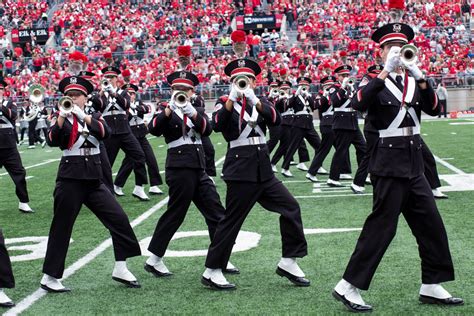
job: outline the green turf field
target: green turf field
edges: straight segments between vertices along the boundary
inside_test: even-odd
[[[342,305],[331,297],[331,290],[340,278],[358,237],[359,231],[323,233],[314,229],[347,228],[360,228],[371,209],[371,186],[367,187],[367,196],[354,196],[348,187],[341,189],[330,189],[324,184],[328,176],[317,176],[324,181],[316,186],[304,180],[305,173],[292,168],[294,179],[282,179],[300,203],[309,247],[309,255],[298,262],[313,284],[308,288],[297,288],[275,274],[276,265],[281,255],[281,246],[277,216],[256,205],[242,228],[254,238],[260,237],[257,247],[232,254],[231,260],[241,271],[241,275],[228,277],[229,281],[236,283],[238,287],[236,291],[225,293],[210,291],[199,283],[204,267],[204,256],[184,257],[169,257],[164,261],[175,276],[163,279],[154,278],[143,269],[145,256],[129,259],[129,267],[142,284],[142,289],[127,289],[110,278],[114,262],[112,248],[102,243],[109,238],[108,233],[90,211],[84,208],[77,219],[66,263],[69,267],[98,247],[103,246],[92,260],[74,271],[63,283],[74,291],[67,294],[44,294],[42,290],[38,290],[43,260],[40,252],[34,260],[16,261],[31,250],[14,248],[31,245],[33,241],[7,242],[17,283],[16,289],[6,291],[12,299],[27,308],[23,313],[28,315],[141,314],[337,314],[347,313]],[[397,235],[388,250],[376,274],[370,290],[362,295],[366,302],[373,305],[376,313],[393,315],[474,314],[474,215],[474,157],[473,143],[474,133],[473,119],[426,121],[423,126],[424,139],[434,154],[446,162],[447,166],[438,164],[438,169],[448,190],[449,199],[437,202],[447,229],[456,272],[457,280],[446,284],[446,288],[454,295],[464,297],[465,306],[450,309],[420,305],[417,300],[420,281],[420,263],[415,240],[401,217]],[[36,210],[35,214],[21,214],[17,209],[18,204],[11,179],[0,170],[0,186],[2,193],[0,204],[0,225],[7,239],[26,237],[47,237],[52,216],[52,195],[60,150],[55,148],[29,150],[21,146],[24,167],[33,166],[27,172],[31,206]],[[133,222],[139,241],[151,236],[158,218],[165,210],[166,195],[151,198],[150,202],[139,202],[130,195],[134,184],[132,176],[124,189],[126,196],[118,199]],[[205,235],[173,240],[169,248],[182,255],[185,251],[206,250],[209,242]],[[191,208],[179,232],[206,231],[204,220],[195,207]],[[220,134],[212,134],[219,174],[226,146]],[[166,152],[163,139],[151,138],[162,171]],[[225,197],[225,184],[217,177],[216,182],[223,202]],[[329,170],[329,156],[323,166]],[[22,300],[31,294],[36,300]],[[356,169],[353,151],[353,175]],[[121,155],[113,171],[118,170]],[[469,123],[456,126],[450,123]]]

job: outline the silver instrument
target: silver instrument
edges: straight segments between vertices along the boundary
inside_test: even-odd
[[[247,76],[241,75],[240,75],[236,77],[234,81],[234,84],[236,88],[239,93],[243,93],[250,85],[250,80]]]
[[[30,86],[28,90],[29,95],[29,99],[32,103],[37,104],[43,101],[45,93],[45,89],[42,85],[38,84],[34,84]]]
[[[279,90],[276,88],[272,88],[270,91],[270,97],[274,97],[272,98],[278,97],[279,93]]]
[[[349,77],[348,80],[347,84],[352,87],[354,87],[354,86],[356,82],[356,78],[353,77]]]
[[[402,47],[400,51],[400,60],[402,64],[402,65],[407,66],[415,64],[417,59],[418,50],[416,46],[409,44],[407,44]]]
[[[279,93],[279,97],[282,98],[289,98],[289,94],[284,90],[280,90]]]
[[[173,100],[175,105],[179,108],[182,108],[186,106],[187,102],[191,101],[190,100],[190,99],[186,93],[182,91],[177,91],[173,96]]]
[[[111,92],[113,89],[113,87],[111,83],[108,79],[105,78],[101,80],[101,89],[104,91]]]
[[[58,105],[59,109],[66,114],[68,114],[72,112],[74,105],[72,98],[65,96],[59,100]]]

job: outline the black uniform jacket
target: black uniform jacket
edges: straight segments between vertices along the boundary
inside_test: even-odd
[[[10,100],[6,101],[5,99],[0,105],[0,124],[7,124],[9,123],[13,126],[11,127],[0,128],[0,148],[4,149],[7,148],[16,148],[16,133],[14,129],[15,127],[15,122],[17,118],[17,108],[15,104]]]
[[[332,126],[334,117],[333,113],[324,115],[322,114],[325,113],[331,108],[330,100],[326,97],[320,92],[316,95],[315,100],[315,108],[317,108],[319,113],[320,125],[321,126]]]
[[[130,126],[133,133],[137,138],[145,137],[148,132],[147,126],[143,121],[144,115],[151,112],[151,107],[141,102],[135,101],[136,107],[134,110],[131,106],[128,111],[129,115],[128,117]]]
[[[95,155],[81,156],[63,156],[61,159],[57,176],[58,180],[63,179],[88,180],[102,179],[102,172],[100,154]],[[53,115],[51,126],[49,129],[47,140],[50,147],[58,147],[62,150],[67,150],[71,133],[73,128],[72,123],[66,118],[61,129],[57,123],[57,113]],[[110,136],[110,130],[100,113],[94,113],[92,116],[92,124],[87,126],[89,133],[89,137],[94,137],[99,141],[100,141]],[[83,146],[83,148],[94,148],[95,146],[90,142],[86,141]],[[76,141],[79,139],[80,133],[78,133]],[[78,121],[78,124],[85,124]]]
[[[228,149],[223,167],[223,179],[227,181],[235,181],[262,182],[271,179],[274,175],[271,166],[267,145],[266,143],[259,145],[242,146],[231,148],[228,145]],[[216,106],[212,120],[214,131],[222,133],[227,143],[236,140],[239,136],[239,121],[240,115],[235,109],[228,111],[221,100]],[[267,126],[275,126],[280,124],[281,119],[279,114],[266,98],[263,97],[259,99],[264,109],[259,114],[256,123],[265,134]],[[261,136],[253,128],[248,137],[257,137]],[[246,111],[250,116],[252,113],[252,106],[247,106]],[[241,127],[242,132],[247,125],[247,122],[243,119]]]
[[[379,138],[378,142],[370,159],[369,166],[369,171],[372,175],[393,177],[410,178],[418,176],[424,172],[424,168],[421,148],[422,144],[420,135],[415,135],[411,136],[403,136]],[[368,115],[372,126],[378,130],[383,130],[388,128],[401,109],[401,103],[390,91],[385,85],[385,81],[379,78],[374,78],[369,83],[359,90],[352,103],[353,108],[360,111],[368,111]],[[406,107],[413,107],[419,120],[421,119],[421,111],[433,116],[439,113],[438,99],[433,89],[428,85],[427,89],[421,90],[416,83],[413,99]],[[415,126],[415,122],[408,112],[399,127],[406,127]]]
[[[281,114],[285,112],[289,109],[289,99],[287,98],[278,98],[275,100],[275,104],[274,108]],[[294,118],[294,114],[290,114],[286,115],[281,115],[281,125],[286,126],[292,126],[293,124]]]
[[[167,153],[166,168],[178,168],[205,169],[205,164],[204,151],[201,144],[186,144],[173,148],[169,148]],[[179,139],[183,137],[183,120],[176,113],[172,112],[168,118],[165,114],[165,111],[161,111],[160,113],[156,114],[149,124],[148,128],[151,134],[157,136],[163,135],[167,144]],[[213,130],[204,112],[204,108],[197,108],[197,115],[195,119],[190,119],[194,126],[193,130],[202,137],[203,136],[209,136]],[[186,124],[185,133],[187,135],[191,128]]]
[[[120,90],[113,96],[107,97],[105,93],[101,96],[98,94],[93,95],[91,99],[94,109],[98,112],[104,114],[104,119],[109,127],[111,131],[111,135],[120,134],[124,134],[131,133],[130,125],[129,125],[127,112],[129,108],[130,103],[128,95],[124,90]],[[112,115],[108,115],[105,112],[108,107],[109,111]],[[118,114],[119,109],[125,111],[125,113]],[[113,102],[115,104],[112,104],[109,109],[109,102]]]
[[[293,95],[293,96],[289,98],[288,107],[293,109],[295,114],[293,122],[293,126],[304,129],[310,129],[314,128],[313,125],[313,119],[312,112],[316,109],[314,101],[312,97],[301,96],[297,95]],[[307,114],[296,114],[299,112],[304,112]]]
[[[330,93],[331,102],[334,109],[333,130],[356,130],[358,127],[357,112],[355,111],[346,112],[338,111],[337,109],[342,107],[351,96],[350,92],[348,90],[341,88],[340,84],[334,84],[330,89]],[[351,108],[351,104],[347,104],[346,108]]]

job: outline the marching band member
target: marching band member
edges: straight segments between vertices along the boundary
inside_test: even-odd
[[[0,79],[0,166],[4,166],[15,184],[16,190],[16,194],[19,200],[19,210],[24,213],[31,213],[35,212],[29,207],[29,199],[26,180],[26,172],[22,164],[22,161],[16,145],[15,123],[17,116],[17,106],[10,100],[4,96],[5,90],[8,84],[2,79]]]
[[[26,111],[26,115],[28,118],[28,138],[29,144],[28,149],[34,149],[35,147],[35,143],[37,142],[41,143],[42,147],[44,147],[46,143],[46,141],[41,138],[39,134],[36,130],[37,123],[38,121],[38,117],[40,110],[38,105],[33,103],[31,103],[27,106]]]
[[[150,200],[146,194],[143,186],[148,183],[145,165],[145,155],[137,139],[132,133],[128,120],[127,114],[130,104],[127,92],[117,87],[117,77],[120,73],[120,70],[111,66],[101,69],[104,79],[101,92],[93,97],[92,101],[97,111],[101,112],[104,118],[111,130],[111,136],[103,141],[105,145],[111,166],[113,166],[119,150],[122,149],[129,158],[133,160],[137,186],[133,190],[132,195],[140,200],[145,201]]]
[[[330,173],[327,182],[329,186],[337,187],[342,185],[339,181],[341,173],[341,163],[347,155],[351,144],[355,146],[358,165],[360,165],[365,154],[366,150],[366,143],[358,125],[357,113],[350,105],[354,92],[354,84],[348,76],[353,67],[347,65],[343,65],[336,68],[334,72],[337,76],[339,82],[334,85],[330,90],[330,96],[334,111],[333,129],[335,136],[335,144],[336,150],[331,163]],[[357,176],[362,178],[365,181],[367,174],[366,168],[360,172]]]
[[[271,154],[274,148],[275,148],[279,141],[281,137],[281,127],[282,126],[278,125],[276,126],[272,126],[268,128],[269,130],[269,139],[267,143],[269,154]],[[268,101],[275,107],[276,103],[279,99],[279,86],[281,84],[277,81],[273,81],[269,83]]]
[[[401,47],[413,39],[414,33],[410,26],[400,23],[391,23],[376,29],[371,38],[380,45],[381,55],[385,65],[383,71],[359,90],[356,96],[357,102],[352,103],[356,110],[367,111],[372,124],[379,131],[379,138],[370,157],[369,169],[374,190],[372,213],[367,218],[354,251],[342,278],[333,291],[333,296],[340,301],[350,310],[356,312],[372,311],[372,307],[364,302],[358,290],[368,289],[376,269],[395,234],[400,213],[402,213],[416,238],[421,260],[421,284],[419,300],[423,303],[451,306],[464,304],[462,299],[453,297],[439,283],[454,280],[454,271],[445,228],[428,183],[423,173],[424,169],[422,149],[423,143],[420,137],[420,123],[421,111],[433,116],[440,113],[436,94],[424,78],[422,73],[416,64],[416,57],[408,61],[401,52]]]
[[[136,100],[136,94],[138,90],[137,86],[133,84],[126,84],[120,89],[127,90],[130,96],[130,108],[128,109],[130,126],[133,133],[137,139],[145,155],[146,162],[150,183],[149,194],[164,194],[159,187],[159,185],[163,184],[159,171],[158,165],[152,148],[146,137],[148,131],[144,121],[144,115],[152,111],[151,107]],[[128,177],[133,169],[133,160],[127,156],[125,157],[115,179],[114,185],[117,195],[123,195],[122,189],[125,184]],[[141,184],[136,183],[137,186]]]
[[[10,260],[7,249],[6,249],[4,237],[1,228],[0,230],[0,307],[9,308],[15,306],[15,305],[12,301],[7,295],[4,291],[5,288],[15,288],[15,281]]]
[[[223,219],[219,222],[216,232],[209,248],[204,271],[201,281],[204,285],[220,290],[234,289],[235,285],[228,282],[222,273],[225,268],[230,256],[238,233],[245,219],[254,205],[258,202],[266,209],[280,214],[280,227],[283,246],[281,259],[277,267],[276,274],[285,277],[298,286],[309,286],[310,282],[296,262],[296,258],[303,257],[307,254],[307,245],[304,233],[299,204],[282,183],[275,176],[272,170],[265,138],[266,125],[278,125],[280,121],[280,115],[271,105],[266,98],[257,98],[254,92],[256,76],[260,75],[261,69],[257,63],[249,59],[239,58],[229,63],[225,68],[225,74],[230,77],[233,82],[229,98],[223,106],[218,106],[213,114],[213,122],[214,130],[222,133],[228,144],[228,149],[223,168],[223,178],[227,185],[226,204],[226,212]]]
[[[306,139],[316,152],[321,145],[321,140],[314,128],[312,112],[315,110],[315,106],[314,101],[309,91],[311,82],[311,79],[304,77],[300,77],[297,79],[298,87],[296,93],[288,100],[288,107],[293,109],[294,113],[294,118],[291,133],[291,139],[290,144],[284,158],[281,174],[286,177],[291,177],[293,176],[289,169],[292,158],[302,143]],[[308,169],[304,168],[300,170],[307,171]]]
[[[157,114],[149,124],[150,134],[157,136],[164,135],[168,148],[166,166],[166,182],[169,187],[169,200],[167,209],[158,222],[148,249],[152,254],[145,263],[145,270],[158,277],[168,276],[172,274],[164,264],[163,257],[170,241],[183,222],[192,201],[203,215],[207,224],[211,241],[214,239],[217,224],[223,218],[225,210],[221,203],[213,181],[205,172],[205,161],[204,152],[201,140],[201,136],[209,136],[212,130],[202,107],[194,108],[191,102],[194,87],[199,84],[198,78],[189,71],[177,71],[167,76],[167,80],[171,87],[173,92],[167,107],[161,112]],[[240,273],[236,268],[226,262],[227,273]]]
[[[101,181],[101,174],[99,141],[109,137],[110,130],[100,114],[85,115],[84,110],[88,96],[93,90],[92,84],[87,80],[77,76],[64,78],[59,84],[59,90],[66,96],[71,98],[59,106],[59,112],[53,117],[48,136],[49,145],[53,147],[61,147],[63,154],[59,167],[54,194],[54,214],[50,229],[47,249],[43,269],[44,276],[41,280],[41,288],[49,292],[67,292],[71,290],[63,286],[60,280],[63,275],[66,256],[74,223],[82,205],[86,205],[100,220],[109,231],[112,237],[116,262],[111,277],[116,281],[124,284],[128,287],[141,287],[136,278],[128,269],[126,265],[126,259],[141,254],[140,248],[127,216],[112,194]]]

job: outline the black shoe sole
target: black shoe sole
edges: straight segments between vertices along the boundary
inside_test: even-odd
[[[240,270],[236,268],[234,269],[223,269],[222,272],[226,274],[228,274],[235,275],[240,274]]]
[[[50,293],[66,293],[71,291],[71,289],[67,288],[65,288],[61,290],[57,290],[50,288],[47,286],[43,284],[40,284],[40,287],[44,290]]]
[[[15,306],[16,305],[12,302],[9,302],[5,303],[0,303],[0,307],[5,308],[10,308]]]
[[[151,199],[144,199],[137,195],[133,194],[132,195],[132,196],[140,200],[141,201],[148,201]]]
[[[420,295],[419,297],[419,301],[424,304],[432,304],[444,306],[449,306],[447,307],[454,306],[459,306],[464,305],[464,301],[462,301],[458,303],[451,303],[451,304],[444,302],[444,300],[433,298],[435,297],[423,296],[425,295]]]
[[[163,192],[159,193],[157,193],[149,192],[150,195],[163,195],[164,193]]]
[[[309,287],[311,283],[309,281],[307,282],[301,282],[295,279],[296,277],[291,274],[288,272],[278,267],[277,268],[275,273],[281,277],[285,277],[286,278],[295,285],[301,287]]]
[[[236,289],[236,286],[232,284],[228,284],[231,286],[225,286],[225,287],[217,285],[217,284],[213,282],[209,279],[202,277],[201,279],[201,283],[206,286],[213,290],[222,291],[231,291]]]
[[[163,273],[153,268],[153,266],[146,264],[145,263],[144,270],[152,274],[156,277],[160,277],[161,278],[165,277],[169,277],[173,275],[174,274],[169,272],[167,273]]]
[[[357,309],[352,306],[351,305],[349,301],[335,291],[334,292],[333,290],[332,295],[336,300],[341,302],[350,312],[359,313],[369,313],[373,311],[373,309],[367,309],[361,310]]]
[[[24,214],[30,214],[35,213],[34,210],[28,211],[23,210],[19,209],[20,212]]]
[[[123,284],[127,286],[129,288],[141,288],[141,285],[137,282],[139,281],[128,281],[120,278],[114,277],[112,277],[113,280]]]

